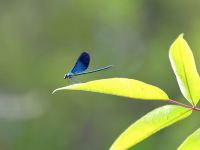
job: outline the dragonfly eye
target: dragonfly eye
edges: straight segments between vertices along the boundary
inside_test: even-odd
[[[68,78],[72,78],[73,74],[71,73],[67,73],[66,75],[65,73],[64,79]]]
[[[64,80],[65,79],[69,78],[68,74],[65,74],[64,76]]]

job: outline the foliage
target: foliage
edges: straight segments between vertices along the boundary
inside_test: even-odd
[[[200,128],[198,129],[188,137],[187,138],[179,147],[178,150],[198,150],[200,146],[200,139],[199,141],[200,137]]]
[[[164,91],[157,87],[147,84],[143,82],[131,79],[121,78],[115,78],[92,81],[84,83],[76,84],[56,89],[54,92],[61,90],[78,90],[95,92],[127,97],[135,99],[152,100],[160,100],[170,102],[178,105],[167,105],[156,109],[148,113],[142,117],[134,123],[128,128],[117,138],[113,144],[110,149],[113,150],[118,150],[127,149],[131,147],[160,130],[168,126],[173,124],[178,121],[187,117],[191,114],[193,110],[199,111],[199,108],[196,107],[200,97],[200,88],[198,87],[200,84],[200,79],[196,67],[193,55],[191,50],[187,43],[184,39],[182,33],[170,47],[169,55],[171,64],[177,79],[182,95],[193,105],[191,106],[186,105],[174,100],[170,99]],[[199,129],[197,131],[187,138],[184,142],[178,149],[194,149],[199,146]]]

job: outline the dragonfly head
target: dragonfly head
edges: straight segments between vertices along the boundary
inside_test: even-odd
[[[69,72],[71,73],[68,73],[64,75],[64,79],[68,78],[72,78],[73,74],[74,73]]]

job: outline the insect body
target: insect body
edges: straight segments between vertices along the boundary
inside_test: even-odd
[[[90,55],[86,52],[82,52],[78,59],[77,60],[74,66],[70,72],[66,74],[65,73],[64,79],[69,78],[73,78],[71,77],[80,75],[92,73],[107,69],[113,66],[111,65],[110,65],[100,68],[86,72],[83,72],[88,68],[90,61]]]

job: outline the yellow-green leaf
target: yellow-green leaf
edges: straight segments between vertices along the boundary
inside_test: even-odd
[[[96,80],[84,83],[70,85],[68,86],[56,89],[53,93],[60,90],[78,90],[96,92],[101,93],[114,95],[132,98],[138,99],[155,100],[167,100],[169,99],[166,93],[157,87],[153,86],[154,85],[147,84],[143,82],[136,80],[124,78],[109,78],[111,79],[106,79]]]
[[[181,34],[175,41],[171,46],[170,49],[169,55],[171,64],[176,76],[180,89],[185,98],[193,105],[195,105],[198,103],[200,96],[200,82],[199,75],[197,71],[194,59],[193,54],[189,46],[185,40],[183,38],[183,34]]]
[[[199,150],[200,148],[200,128],[197,130],[192,134],[179,146],[178,150]]]
[[[110,150],[125,150],[135,145],[143,140],[148,137],[160,130],[176,122],[189,116],[192,112],[193,111],[188,109],[180,106],[172,105],[167,105],[156,109],[147,114],[138,120],[125,130],[116,140],[111,147]]]

